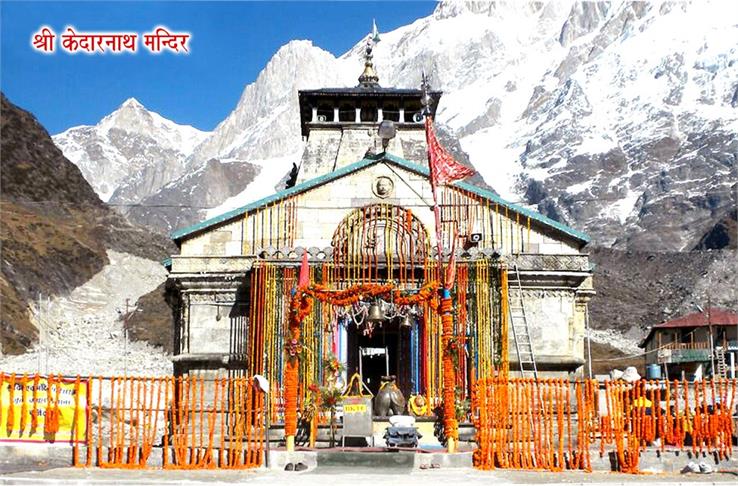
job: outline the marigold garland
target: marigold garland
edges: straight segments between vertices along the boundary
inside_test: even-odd
[[[443,415],[444,433],[446,438],[458,439],[458,422],[456,418],[455,401],[455,373],[456,369],[451,344],[453,337],[453,328],[452,301],[449,295],[441,300],[441,304],[442,336],[444,348],[443,359],[443,385],[442,389],[443,403]]]
[[[14,404],[15,382],[16,378],[15,374],[11,374],[9,390],[9,403],[7,415],[6,420],[6,432],[8,436],[12,433],[14,424],[14,416],[15,408]]]
[[[55,396],[56,400],[52,400],[52,386],[54,382],[51,375],[47,379],[47,397],[45,418],[44,425],[44,432],[47,434],[55,434],[59,429],[59,419],[58,415],[59,413],[58,402],[60,387],[58,383],[54,388],[56,392]]]
[[[331,291],[327,286],[313,283],[310,287],[297,289],[291,299],[287,330],[289,347],[285,348],[290,356],[285,365],[283,386],[284,404],[285,435],[293,437],[297,431],[297,400],[299,384],[299,352],[290,353],[290,349],[295,349],[299,346],[302,322],[312,311],[314,299],[333,306],[345,306],[352,305],[363,299],[382,296],[391,298],[396,305],[412,305],[425,303],[434,300],[436,291],[441,287],[436,281],[432,281],[421,288],[417,293],[409,294],[393,288],[393,284],[362,283],[343,290]],[[453,378],[453,361],[451,361],[451,375]],[[452,317],[448,315],[451,322],[451,331],[453,328]],[[453,398],[451,404],[452,409],[454,403]],[[452,420],[456,420],[452,413]]]
[[[28,413],[27,406],[27,391],[26,389],[28,380],[26,375],[24,374],[21,379],[22,392],[21,393],[21,409],[20,422],[19,433],[22,434],[25,429],[26,425],[27,417]]]
[[[33,382],[32,401],[33,405],[31,413],[31,434],[35,433],[38,426],[38,417],[39,413],[38,408],[38,392],[40,377],[38,374],[34,374]]]

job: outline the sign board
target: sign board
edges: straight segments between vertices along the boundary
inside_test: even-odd
[[[47,406],[47,379],[42,377],[38,381],[38,388],[36,392],[35,409],[38,417],[36,427],[32,429],[32,414],[34,410],[34,381],[32,377],[27,378],[25,382],[25,395],[23,391],[24,386],[20,377],[16,377],[11,404],[11,383],[6,379],[2,384],[0,391],[0,441],[35,442],[45,442],[49,441],[64,442],[84,442],[86,435],[87,414],[88,402],[88,381],[80,381],[79,388],[78,407],[75,411],[75,381],[70,379],[60,381],[54,380],[51,389],[52,402],[57,395],[57,387],[60,387],[58,391],[59,424],[58,431],[52,435],[45,434],[44,429]],[[8,418],[12,418],[12,423],[8,423]]]
[[[372,399],[367,396],[347,396],[343,398],[343,437],[368,437],[373,435],[372,408]]]

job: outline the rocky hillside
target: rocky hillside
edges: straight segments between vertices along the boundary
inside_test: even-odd
[[[2,205],[0,216],[2,249],[1,280],[0,343],[4,354],[24,352],[34,341],[38,334],[30,319],[29,306],[41,294],[46,297],[65,294],[88,280],[108,263],[107,250],[115,250],[152,259],[162,258],[172,250],[167,239],[153,236],[148,230],[132,225],[122,216],[105,205],[82,175],[80,169],[65,158],[44,129],[31,114],[15,106],[2,94],[0,137],[0,201]]]
[[[648,326],[694,311],[694,304],[707,307],[708,297],[713,304],[738,310],[738,289],[735,284],[736,251],[730,250],[703,252],[682,252],[626,251],[594,247],[590,254],[592,262],[596,265],[595,272],[597,295],[591,300],[590,313],[592,328],[617,331],[624,334],[637,343]]]
[[[261,170],[260,166],[244,161],[234,161],[222,162],[217,159],[212,159],[196,169],[172,181],[150,196],[141,201],[141,204],[130,208],[125,211],[128,217],[137,222],[151,228],[168,233],[179,228],[187,226],[200,220],[202,213],[208,209],[219,205],[229,198],[237,195],[255,179]],[[267,186],[272,192],[274,186]]]

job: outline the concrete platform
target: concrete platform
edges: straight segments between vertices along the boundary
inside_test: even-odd
[[[287,463],[293,463],[302,462],[310,468],[353,468],[368,469],[380,471],[385,470],[418,470],[438,468],[472,468],[472,452],[464,452],[449,454],[442,452],[424,452],[420,451],[372,449],[366,448],[347,448],[343,451],[339,448],[319,450],[288,452],[284,450],[270,451],[270,469],[283,470]]]
[[[302,462],[307,465],[309,470],[334,469],[346,469],[412,471],[436,469],[460,469],[473,470],[471,450],[450,455],[441,450],[412,450],[388,451],[383,448],[361,448],[301,450],[289,453],[283,448],[270,450],[269,470],[283,470],[286,464]],[[72,448],[67,444],[24,444],[0,443],[0,472],[38,471],[72,466]],[[713,454],[694,454],[690,451],[667,449],[663,452],[654,448],[641,452],[639,463],[640,470],[647,474],[678,474],[689,462],[706,463],[716,471],[731,471],[738,476],[738,450],[734,450],[733,457],[720,460]],[[609,473],[617,468],[617,455],[610,451],[600,458],[599,449],[593,447],[590,451],[592,469],[598,472]],[[152,451],[148,467],[156,468],[161,466],[162,450],[156,446]],[[87,457],[85,447],[80,447],[79,458]]]

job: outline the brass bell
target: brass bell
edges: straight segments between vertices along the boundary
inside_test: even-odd
[[[375,322],[384,321],[385,317],[380,305],[375,302],[369,306],[367,316],[367,321],[371,322]]]
[[[407,315],[404,316],[403,315],[400,321],[400,327],[405,327],[409,328],[412,327],[412,322],[409,316]]]

